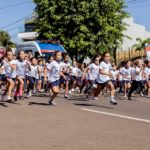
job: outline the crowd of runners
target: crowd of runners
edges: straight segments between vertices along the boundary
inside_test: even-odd
[[[46,60],[45,58],[36,58],[32,56],[32,53],[27,54],[23,51],[21,49],[16,57],[11,50],[7,50],[5,56],[0,59],[0,83],[1,101],[14,101],[21,100],[25,98],[29,98],[36,93],[49,92],[49,105],[56,105],[55,100],[60,91],[60,90],[64,89],[64,98],[67,99],[73,92],[78,90],[78,94],[83,94],[90,100],[95,100],[100,99],[99,95],[103,95],[104,91],[110,93],[110,104],[114,105],[118,104],[115,97],[116,93],[120,93],[125,99],[131,100],[132,94],[138,93],[142,96],[150,98],[150,60],[145,60],[139,59],[134,61],[130,61],[123,62],[119,67],[111,63],[111,56],[109,52],[105,52],[102,56],[96,55],[92,58],[90,64],[79,64],[75,59],[71,61],[68,54],[63,54],[60,52],[56,52]]]

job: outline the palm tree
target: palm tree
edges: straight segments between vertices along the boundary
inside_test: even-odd
[[[144,56],[146,56],[146,44],[150,44],[150,38],[143,40],[141,38],[137,38],[136,41],[138,42],[131,47],[136,49],[134,50],[141,52],[141,54],[140,54],[142,57],[143,60],[142,51],[144,51]]]

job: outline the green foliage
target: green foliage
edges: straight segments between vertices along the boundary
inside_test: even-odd
[[[12,41],[11,43],[10,37],[8,33],[4,31],[0,31],[0,46],[7,47],[14,47],[14,45]]]
[[[37,6],[35,10],[38,16],[36,24],[36,28],[39,35],[39,39],[47,39],[60,40],[64,46],[71,56],[75,56],[79,55],[82,57],[87,56],[91,56],[97,53],[102,53],[107,50],[112,51],[122,42],[123,38],[123,31],[126,30],[126,24],[122,21],[129,16],[124,9],[125,7],[124,0],[56,0],[34,0]]]

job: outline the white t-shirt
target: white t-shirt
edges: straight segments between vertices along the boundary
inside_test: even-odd
[[[107,73],[109,73],[111,69],[112,68],[110,63],[107,63],[103,61],[100,63],[99,69],[102,70],[103,70]],[[97,82],[102,83],[104,83],[110,80],[110,77],[106,75],[100,74],[98,76]]]
[[[119,71],[118,69],[119,77],[119,81],[122,81],[123,79],[122,71],[123,69],[122,67]]]
[[[26,69],[27,65],[27,61],[25,60],[26,61],[22,61],[16,60],[16,74],[23,78],[25,78]]]
[[[63,63],[61,62],[54,61],[52,62],[47,66],[48,72],[48,80],[49,82],[53,82],[59,80],[60,78],[60,72],[62,71],[63,67]]]
[[[16,70],[12,69],[10,65],[8,64],[11,63],[9,64],[16,65],[16,61],[15,60],[9,61],[9,63],[5,61],[4,59],[3,61],[4,68],[5,70],[6,76],[12,78],[16,78]]]
[[[128,81],[129,80],[130,82],[131,78],[131,72],[132,68],[131,67],[129,68],[123,67],[122,72],[121,72],[123,75],[123,80]]]
[[[89,69],[89,80],[95,81],[96,80],[97,80],[99,73],[99,68],[100,70],[99,65],[94,64],[96,63],[91,63],[93,64],[90,64]]]
[[[67,62],[63,62],[63,72],[65,73],[69,73],[71,65],[69,62],[65,63]]]
[[[71,75],[73,76],[77,76],[78,74],[78,68],[73,66],[71,68]]]
[[[0,75],[5,75],[6,74],[5,69],[3,64],[0,69],[1,71]]]
[[[146,79],[147,81],[150,77],[150,68],[146,67],[144,70],[144,73],[146,77]]]
[[[135,80],[137,81],[141,81],[143,78],[143,71],[141,71],[140,70],[142,69],[138,67],[135,68],[136,73]],[[139,71],[140,71],[140,73],[138,73]]]
[[[111,70],[110,73],[111,71],[112,75],[111,79],[113,80],[117,80],[118,72],[118,70]]]
[[[136,74],[137,76],[136,70],[133,66],[131,69],[131,78],[132,80],[136,80]]]
[[[41,71],[40,75],[43,77],[44,77],[44,66],[42,65],[40,66],[39,67],[40,72]]]
[[[31,77],[33,77],[37,79],[38,74],[39,76],[38,71],[38,65],[35,66],[31,65],[30,64],[31,71],[30,68],[27,75]]]

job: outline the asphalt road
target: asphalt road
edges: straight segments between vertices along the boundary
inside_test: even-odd
[[[32,97],[31,99],[15,102],[17,103],[1,103],[0,110],[0,150],[69,150],[108,150],[112,149],[121,150],[150,150],[150,98],[142,98],[135,95],[134,100],[130,101],[126,100],[121,97],[118,97],[118,105],[114,106],[110,105],[109,101],[109,97],[105,96],[106,97],[100,96],[98,101],[89,101],[82,95],[75,95],[70,98],[70,100],[65,100],[61,93],[56,100],[57,102],[57,106],[51,106],[47,105],[49,98],[47,97]]]

